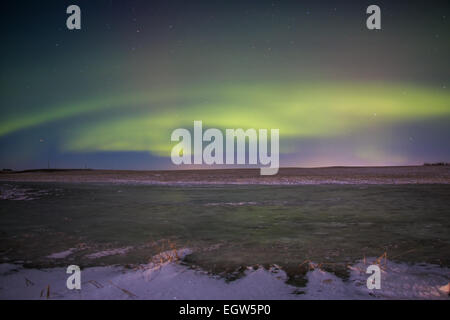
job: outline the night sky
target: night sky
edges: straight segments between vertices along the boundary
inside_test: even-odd
[[[158,169],[172,168],[169,151],[176,143],[170,142],[170,133],[177,128],[192,128],[194,120],[202,120],[205,128],[280,128],[280,166],[378,165],[403,165],[442,161],[450,162],[450,5],[448,1],[231,1],[60,1],[12,1],[1,6],[1,32],[0,169],[51,168]],[[367,30],[365,9],[371,4],[380,5],[382,30]],[[66,9],[72,3],[81,7],[81,30],[68,30]]]

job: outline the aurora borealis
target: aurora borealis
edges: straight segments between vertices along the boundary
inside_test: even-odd
[[[53,1],[43,4],[21,1],[7,6],[2,12],[3,49],[2,54],[0,141],[0,167],[17,169],[51,167],[65,168],[146,169],[172,168],[170,157],[170,132],[179,127],[191,128],[194,120],[202,120],[205,127],[226,128],[280,128],[280,166],[374,165],[406,165],[450,160],[450,78],[449,7],[447,2],[361,1],[252,1]],[[70,31],[65,28],[65,8],[72,3],[80,6],[82,14],[82,30]],[[367,30],[365,8],[373,2],[381,6],[382,30]]]

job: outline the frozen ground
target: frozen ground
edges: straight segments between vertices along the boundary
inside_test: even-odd
[[[28,201],[42,198],[44,196],[49,194],[49,191],[44,189],[40,189],[26,188],[18,186],[6,184],[2,184],[4,185],[0,185],[0,200]]]
[[[87,183],[45,183],[1,182],[0,187],[0,262],[0,299],[293,299],[448,299],[449,267],[449,184],[321,185],[277,186],[230,185],[204,186],[156,186],[143,184]],[[423,175],[435,178],[438,174],[447,182],[446,168],[434,169],[389,168],[335,169],[285,171],[278,179],[287,182],[314,174],[320,180],[334,174],[343,179],[360,179],[358,172],[366,176],[374,174],[381,179],[389,179],[390,170],[401,181],[422,181]],[[390,259],[383,267],[381,291],[366,289],[368,258],[365,264],[360,259],[385,253]],[[81,291],[69,291],[65,286],[68,275],[64,270],[71,264],[83,266]],[[232,171],[224,171],[204,172],[197,178],[214,182],[219,176],[229,182],[241,179]],[[193,250],[181,264],[163,254],[168,249],[178,250],[187,247]],[[141,177],[144,181],[156,172],[122,174],[124,179]],[[116,173],[95,172],[85,175],[95,179],[97,173],[105,178]],[[178,179],[180,175],[169,172],[163,180]],[[241,172],[243,181],[251,178],[251,171]],[[198,179],[188,172],[179,174],[187,179]]]
[[[450,166],[405,166],[403,167],[335,167],[313,168],[280,168],[278,174],[273,176],[261,176],[259,169],[174,170],[168,171],[93,170],[36,170],[8,173],[0,173],[0,181],[45,182],[85,182],[150,184],[163,185],[182,185],[229,184],[246,185],[250,184],[273,185],[305,185],[330,184],[450,184]]]
[[[307,274],[307,287],[296,287],[286,284],[286,273],[276,266],[267,270],[263,268],[248,268],[244,276],[234,281],[228,282],[217,276],[213,276],[203,271],[191,269],[165,256],[166,262],[141,265],[133,269],[126,269],[116,266],[85,268],[81,274],[82,290],[67,290],[66,285],[67,275],[64,268],[40,269],[26,269],[16,264],[0,264],[0,299],[166,299],[234,299],[238,300],[257,299],[449,299],[448,284],[450,277],[450,269],[427,264],[410,265],[384,261],[380,265],[382,270],[380,290],[370,290],[365,286],[368,275],[364,272],[372,259],[348,267],[351,271],[349,279],[345,281],[311,264],[311,270]]]

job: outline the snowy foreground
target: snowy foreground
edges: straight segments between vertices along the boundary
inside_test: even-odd
[[[243,299],[410,299],[449,299],[448,286],[450,275],[450,269],[426,264],[415,265],[399,264],[388,261],[381,263],[381,290],[369,290],[366,286],[366,280],[369,275],[365,274],[369,259],[366,264],[362,262],[350,267],[350,280],[344,281],[334,275],[315,268],[307,273],[307,286],[303,288],[286,285],[286,274],[276,266],[268,270],[261,268],[257,269],[249,268],[244,277],[228,283],[222,278],[210,275],[205,272],[191,269],[176,262],[152,263],[133,269],[126,269],[117,266],[85,268],[81,274],[82,290],[67,290],[66,285],[67,274],[65,268],[40,269],[26,269],[16,264],[0,264],[0,299]]]

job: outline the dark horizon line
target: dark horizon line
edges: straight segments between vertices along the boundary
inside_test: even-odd
[[[150,171],[158,172],[171,171],[169,172],[182,171],[216,171],[223,170],[221,171],[238,170],[259,170],[259,167],[245,168],[240,167],[238,168],[190,168],[182,169],[184,168],[174,169],[118,169],[96,168],[51,168],[29,169],[20,170],[4,169],[1,170],[0,173],[16,173],[39,172],[51,172],[74,171],[121,171],[152,172]],[[279,170],[290,169],[316,169],[339,168],[389,168],[412,167],[437,166],[450,166],[450,162],[436,162],[432,163],[428,163],[407,165],[385,165],[387,166],[379,165],[370,165],[366,166],[360,165],[351,165],[347,166],[343,165],[331,166],[305,167],[296,167],[294,166],[280,167]]]

